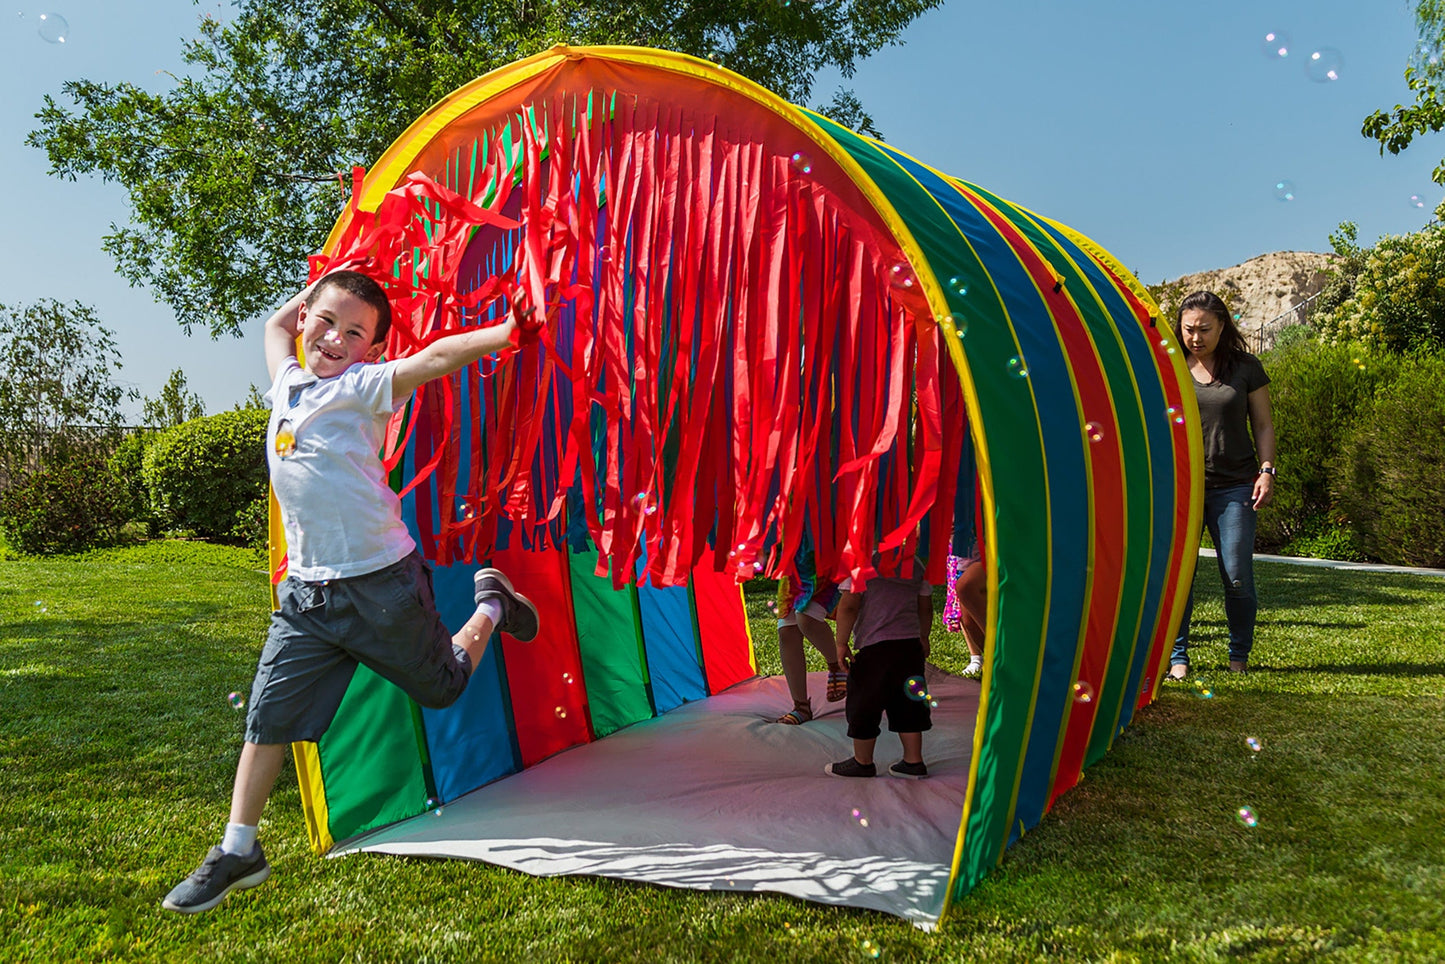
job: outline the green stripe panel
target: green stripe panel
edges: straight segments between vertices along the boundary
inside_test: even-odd
[[[429,793],[421,748],[423,744],[412,701],[403,691],[363,666],[358,666],[340,705],[333,724],[317,743],[332,838],[338,842],[375,828],[424,812]]]
[[[599,554],[593,549],[585,552],[569,552],[572,599],[590,717],[595,737],[600,738],[622,727],[654,716],[635,600],[636,589],[630,584],[620,591],[612,589],[609,579],[594,576]]]
[[[980,413],[975,429],[985,436],[979,451],[988,455],[988,463],[979,467],[986,485],[1010,497],[995,502],[995,527],[986,537],[998,553],[999,611],[991,685],[980,706],[984,738],[975,773],[961,858],[954,884],[955,894],[969,891],[994,866],[1008,836],[1008,824],[1030,724],[1048,604],[1050,544],[1041,428],[1030,380],[1010,377],[1008,359],[1021,353],[1005,304],[970,242],[927,191],[877,146],[822,117],[810,115],[856,160],[890,200],[925,253],[935,279],[962,278],[969,293],[966,302],[953,285],[943,286],[951,309],[968,318],[968,336],[959,342],[967,361],[963,378],[975,387]]]

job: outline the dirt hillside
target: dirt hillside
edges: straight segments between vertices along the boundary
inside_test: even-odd
[[[1336,258],[1333,254],[1298,251],[1266,253],[1234,266],[1186,275],[1165,284],[1169,289],[1178,293],[1174,300],[1190,292],[1201,289],[1213,291],[1226,301],[1253,347],[1262,338],[1268,344],[1280,328],[1288,324],[1307,320],[1308,307],[1291,312],[1321,290],[1327,279],[1327,270]]]

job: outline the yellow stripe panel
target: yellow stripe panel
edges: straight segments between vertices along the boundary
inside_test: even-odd
[[[308,837],[313,851],[322,855],[332,848],[334,841],[329,831],[329,815],[325,795],[320,763],[318,745],[313,742],[294,742],[292,747],[307,825]]]

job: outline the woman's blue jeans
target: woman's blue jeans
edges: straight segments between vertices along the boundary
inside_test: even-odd
[[[1245,484],[1231,487],[1205,490],[1203,515],[1205,525],[1216,548],[1218,566],[1224,587],[1224,604],[1229,633],[1229,658],[1231,662],[1246,662],[1252,648],[1257,609],[1257,599],[1253,573],[1252,558],[1256,528],[1256,511],[1253,506],[1253,484]],[[1189,665],[1188,644],[1194,599],[1192,586],[1170,658],[1171,665]]]

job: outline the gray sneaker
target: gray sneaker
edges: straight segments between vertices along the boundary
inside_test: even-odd
[[[507,576],[499,570],[492,568],[485,568],[478,571],[474,577],[475,591],[474,599],[479,605],[484,599],[495,598],[502,604],[502,622],[495,629],[507,633],[520,642],[528,642],[536,637],[539,627],[539,617],[537,608],[531,601],[515,590]]]
[[[890,766],[888,771],[891,776],[914,780],[927,778],[927,767],[923,762],[911,763],[900,760]]]
[[[268,879],[271,869],[258,842],[251,853],[245,856],[226,853],[219,846],[213,847],[199,868],[169,892],[161,904],[165,909],[188,914],[202,913],[220,904],[230,891],[255,887]]]

